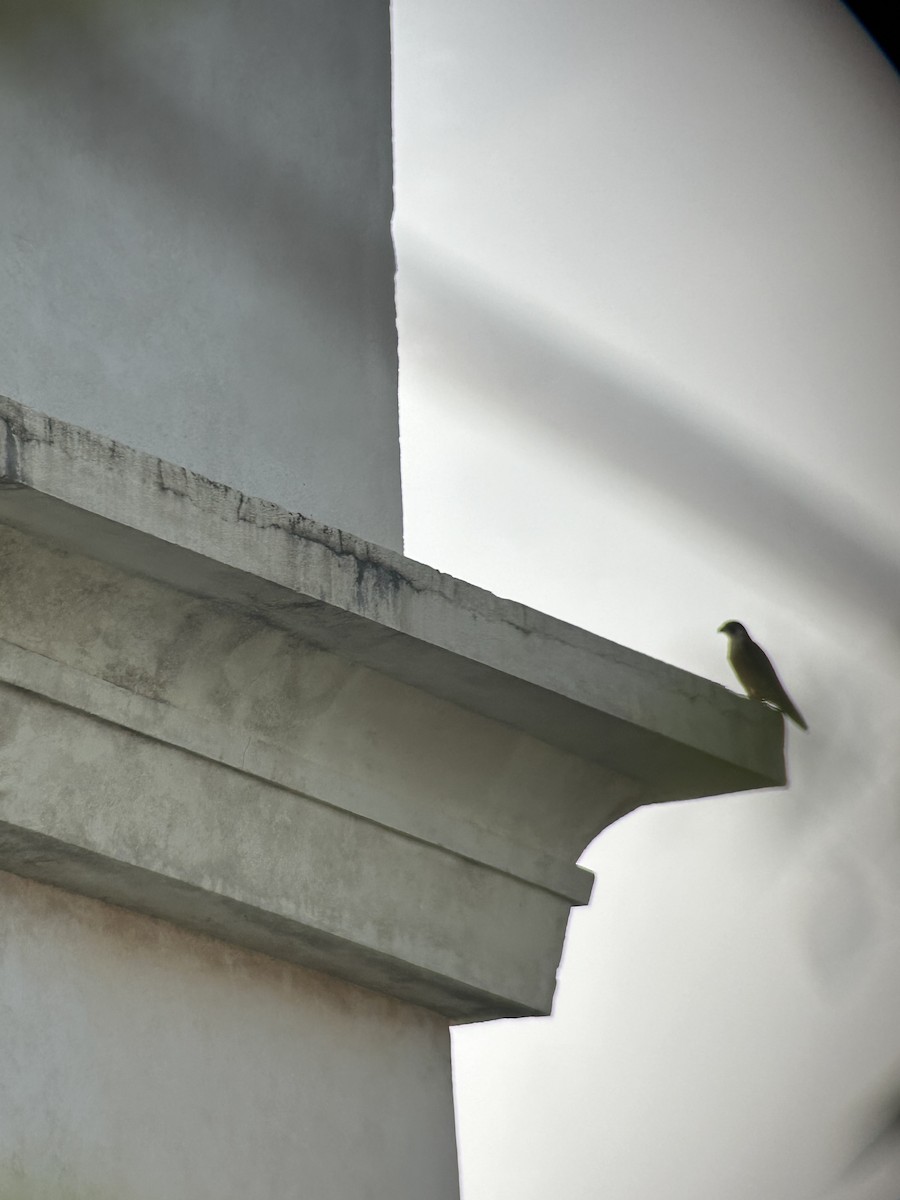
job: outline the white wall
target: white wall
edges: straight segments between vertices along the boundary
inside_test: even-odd
[[[163,1196],[207,1200],[450,1200],[458,1195],[447,1027],[442,1018],[299,968],[192,934],[153,919],[0,872],[0,903],[5,913],[0,936],[0,1194],[13,1200],[159,1200]]]
[[[390,32],[388,0],[195,0],[150,4],[51,0],[0,18],[0,393],[381,544],[399,548],[402,540],[397,413],[397,365],[393,291]]]
[[[686,0],[507,2],[396,0],[397,176],[407,549],[423,561],[737,689],[717,626],[731,616],[744,621],[770,654],[811,726],[788,734],[790,789],[642,810],[604,832],[582,861],[597,872],[594,904],[572,916],[552,1020],[469,1026],[453,1031],[462,1176],[465,1199],[759,1200],[763,1197],[900,1198],[900,1138],[893,1179],[836,1177],[883,1125],[900,1090],[898,914],[900,910],[900,651],[897,571],[900,560],[897,380],[900,376],[900,78],[839,4]],[[465,295],[451,308],[436,285],[449,278]]]

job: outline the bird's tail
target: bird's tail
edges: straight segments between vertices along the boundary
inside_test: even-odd
[[[808,730],[808,724],[794,704],[789,699],[783,710],[802,730]]]

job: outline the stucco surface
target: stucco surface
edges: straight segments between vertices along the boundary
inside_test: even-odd
[[[434,1015],[303,969],[174,928],[169,924],[0,872],[0,1049],[4,1083],[0,1093],[0,1193],[9,1200],[145,1200],[189,1196],[193,1200],[423,1200],[453,1200],[458,1197],[448,1035],[445,1022]]]
[[[187,0],[154,2],[49,0],[0,15],[0,392],[297,511],[399,550],[402,542],[393,256],[390,29],[388,0]]]

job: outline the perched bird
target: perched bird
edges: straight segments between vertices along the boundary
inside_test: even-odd
[[[728,659],[740,682],[750,697],[767,703],[788,716],[804,730],[809,729],[806,722],[786,692],[765,652],[754,642],[742,624],[736,621],[727,621],[717,631],[725,634],[729,640]]]

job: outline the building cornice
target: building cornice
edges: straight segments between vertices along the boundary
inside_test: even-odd
[[[641,804],[784,784],[781,717],[718,686],[368,543],[0,398],[0,512],[6,565],[0,619],[0,693],[16,731],[0,751],[0,866],[120,903],[398,995],[461,1020],[549,1011],[569,906],[588,900],[591,876],[575,864],[584,847],[610,822]],[[105,772],[100,797],[90,793],[91,770]],[[102,618],[89,607],[102,596]]]

